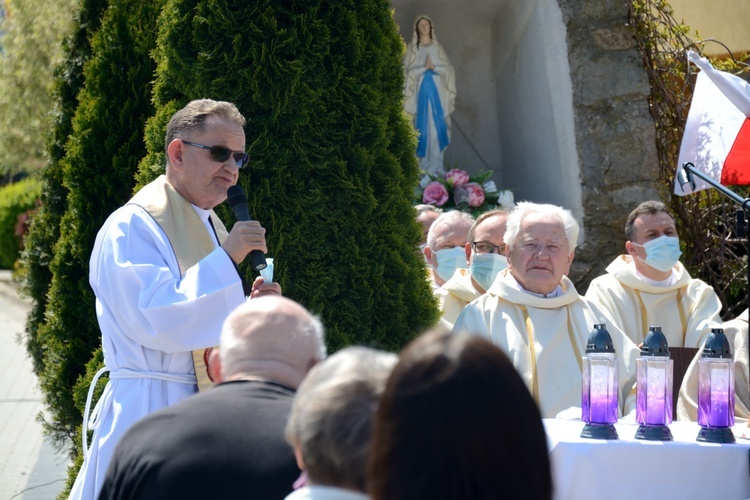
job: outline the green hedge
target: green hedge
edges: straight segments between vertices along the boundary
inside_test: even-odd
[[[22,235],[16,235],[16,228],[19,222],[19,217],[35,208],[41,193],[41,186],[38,180],[34,178],[28,178],[21,181],[0,188],[0,269],[13,269],[15,263],[18,258],[21,249]]]

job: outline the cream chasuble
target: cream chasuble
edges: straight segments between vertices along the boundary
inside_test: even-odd
[[[598,277],[592,281],[586,294],[586,299],[599,305],[606,310],[623,332],[636,344],[643,342],[650,326],[661,326],[670,346],[679,347],[700,347],[711,329],[721,323],[720,313],[721,303],[713,288],[699,279],[693,279],[679,261],[674,268],[676,278],[671,286],[654,286],[643,281],[636,272],[632,257],[628,255],[620,255],[607,268],[607,274]]]
[[[518,289],[508,271],[494,282],[488,292],[466,306],[456,322],[454,332],[480,335],[491,340],[507,354],[539,405],[543,418],[554,418],[559,412],[569,408],[581,406],[581,358],[585,351],[589,335],[595,323],[605,323],[611,335],[618,359],[620,392],[620,412],[628,413],[634,406],[635,398],[631,392],[635,384],[635,360],[639,350],[612,322],[604,311],[587,303],[577,292],[571,281],[565,276],[561,282],[563,294],[554,298],[540,298]]]

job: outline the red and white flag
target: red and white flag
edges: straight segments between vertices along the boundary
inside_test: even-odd
[[[687,58],[702,70],[698,75],[680,149],[677,168],[678,173],[686,162],[693,163],[696,168],[723,185],[750,185],[750,117],[750,84],[739,77],[713,68],[709,61],[690,50]],[[696,177],[696,187],[693,191],[689,185],[680,186],[679,181],[675,182],[674,192],[678,195],[683,195],[711,187],[710,185]]]

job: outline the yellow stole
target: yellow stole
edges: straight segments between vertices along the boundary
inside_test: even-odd
[[[687,288],[687,285],[677,289],[676,300],[676,307],[679,313],[683,336],[683,341],[681,346],[673,346],[676,347],[683,347],[685,343],[687,331],[687,323],[689,315],[687,306],[684,307],[684,297],[683,290]],[[649,325],[647,311],[644,302],[642,298],[641,291],[637,289],[632,289],[638,299],[640,307],[642,322],[641,330],[644,342],[646,336],[649,331]]]
[[[528,346],[530,354],[532,377],[532,386],[531,391],[534,401],[540,406],[538,375],[536,359],[536,350],[535,331],[526,306],[518,304],[522,312],[527,333]],[[580,370],[582,373],[582,358],[572,325],[570,315],[569,304],[564,306],[566,311],[567,327],[570,342]]]
[[[181,278],[185,276],[186,271],[216,249],[212,236],[207,231],[204,223],[198,215],[190,202],[181,196],[167,181],[165,174],[140,190],[128,203],[140,206],[148,212],[166,235],[178,262]],[[209,388],[213,385],[209,378],[205,359],[208,349],[200,349],[192,352],[197,384],[200,392]],[[210,217],[220,243],[224,241],[228,234],[222,222],[212,210]]]

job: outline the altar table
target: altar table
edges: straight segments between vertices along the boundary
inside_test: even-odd
[[[750,498],[750,440],[738,438],[736,444],[714,444],[695,441],[700,428],[695,422],[675,422],[669,426],[675,440],[670,442],[654,442],[634,439],[638,424],[622,421],[615,425],[620,439],[610,441],[580,438],[584,423],[579,420],[544,419],[552,468],[555,500],[577,499],[637,500],[708,499],[737,500]],[[735,436],[750,432],[745,422],[734,427]]]

